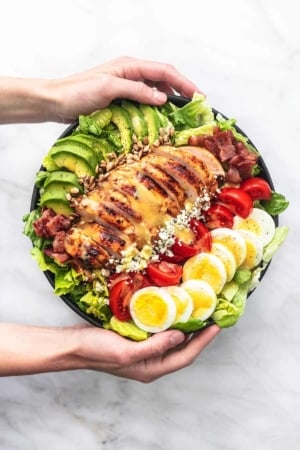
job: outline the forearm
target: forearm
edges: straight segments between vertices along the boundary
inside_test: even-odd
[[[67,370],[73,370],[81,367],[80,359],[76,355],[78,344],[76,329],[68,328],[58,328],[27,326],[11,324],[0,324],[0,376],[19,375]]]
[[[4,124],[15,123],[22,123],[43,122],[51,120],[56,102],[54,95],[53,83],[49,80],[39,79],[0,77],[0,123]]]

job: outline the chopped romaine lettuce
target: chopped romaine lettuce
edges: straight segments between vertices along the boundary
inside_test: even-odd
[[[191,128],[181,131],[175,132],[175,146],[178,147],[187,144],[189,139],[191,136],[206,135],[213,135],[213,131],[214,125],[212,124],[208,124],[195,128]]]
[[[102,133],[103,128],[109,124],[112,116],[112,112],[108,108],[104,108],[106,109],[96,111],[88,115],[79,115],[79,126],[80,130],[86,133],[90,133],[95,135],[99,137]]]
[[[89,291],[81,297],[79,301],[77,301],[78,306],[88,314],[92,314],[103,322],[108,322],[112,315],[111,311],[107,303],[107,298],[102,296],[96,295],[93,291]]]
[[[271,242],[264,248],[263,255],[263,261],[266,263],[270,262],[275,253],[285,240],[288,233],[288,227],[286,226],[276,227],[274,236]]]
[[[168,119],[172,122],[174,126],[177,130],[181,130],[189,128],[196,128],[202,125],[209,124],[214,122],[214,117],[212,109],[207,102],[206,98],[201,94],[194,94],[192,101],[188,103],[182,107],[175,110],[168,115]]]

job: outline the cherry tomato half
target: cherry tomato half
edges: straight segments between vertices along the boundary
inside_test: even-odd
[[[252,199],[249,194],[240,188],[232,187],[224,187],[218,195],[217,200],[225,204],[227,208],[231,210],[234,214],[244,218],[248,217],[253,207],[253,203]]]
[[[152,282],[157,286],[166,286],[177,285],[181,279],[183,270],[181,266],[176,264],[164,261],[149,264],[146,270],[149,277]]]
[[[132,272],[130,273],[123,273],[116,275],[112,275],[109,290],[109,305],[112,312],[119,320],[125,321],[131,319],[129,308],[129,303],[132,296],[137,290],[151,285],[150,281],[147,276],[137,272],[137,273]]]
[[[196,219],[191,219],[190,224],[190,228],[194,235],[194,239],[189,243],[184,242],[176,237],[173,245],[170,249],[174,256],[161,255],[162,260],[174,263],[182,262],[191,257],[202,251],[210,251],[212,242],[211,241],[211,237],[208,229],[203,223]]]
[[[190,226],[195,235],[196,235],[195,246],[197,250],[197,253],[202,252],[209,252],[211,249],[212,244],[212,240],[211,235],[206,225],[202,222],[196,219],[191,219],[190,224]]]
[[[219,204],[214,204],[210,206],[210,207],[205,213],[206,221],[206,225],[209,229],[213,229],[221,227],[232,228],[233,226],[233,220],[234,216],[231,210],[224,206]]]
[[[254,200],[268,200],[270,199],[272,195],[272,191],[270,186],[268,182],[262,178],[258,177],[253,177],[251,178],[246,179],[241,183],[240,188],[242,189],[247,193],[249,194],[253,201]]]

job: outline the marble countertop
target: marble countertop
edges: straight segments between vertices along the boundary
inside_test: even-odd
[[[147,385],[102,374],[84,371],[5,378],[0,381],[0,448],[4,450],[72,449],[105,450],[179,450],[183,448],[211,450],[298,450],[300,446],[300,298],[298,257],[300,253],[299,229],[300,217],[299,197],[300,187],[299,167],[300,41],[297,1],[264,0],[248,2],[230,0],[170,2],[122,0],[111,0],[105,3],[94,0],[54,0],[46,2],[10,0],[1,11],[0,22],[1,56],[0,75],[55,78],[83,70],[120,55],[128,55],[170,62],[200,86],[213,106],[228,116],[236,118],[240,127],[249,135],[262,154],[270,170],[277,190],[285,194],[290,201],[290,207],[281,217],[281,223],[290,226],[288,238],[276,255],[263,281],[249,301],[245,315],[235,327],[223,331],[192,366]],[[67,325],[81,321],[59,298],[53,296],[49,284],[30,257],[30,243],[22,233],[22,216],[28,211],[34,178],[44,154],[65,127],[57,124],[0,126],[0,141],[1,305],[0,320],[28,324]]]

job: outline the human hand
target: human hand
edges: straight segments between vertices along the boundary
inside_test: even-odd
[[[105,372],[117,376],[137,380],[146,383],[190,365],[219,332],[219,327],[214,325],[196,333],[192,337],[188,336],[177,330],[169,330],[158,333],[142,342],[135,342],[128,340],[114,332],[85,324],[68,327],[39,327],[26,325],[8,324],[0,323],[0,376],[32,374],[36,373],[83,369]]]
[[[53,103],[48,110],[48,116],[46,120],[62,122],[70,122],[77,118],[79,114],[87,114],[107,106],[116,98],[126,98],[143,103],[158,105],[166,103],[166,93],[171,94],[178,93],[184,96],[191,97],[195,91],[199,91],[196,85],[181,74],[171,65],[158,62],[149,61],[128,57],[120,57],[86,71],[60,79],[50,81],[49,87],[53,98]]]
[[[112,331],[100,329],[88,325],[79,328],[75,328],[77,334],[78,348],[75,352],[76,358],[76,364],[85,369],[97,370],[121,377],[132,379],[146,383],[151,382],[165,375],[178,370],[192,364],[197,357],[219,332],[220,328],[214,325],[194,334],[191,338],[176,330],[170,330],[156,334],[144,341],[140,342],[133,342],[126,339]]]

